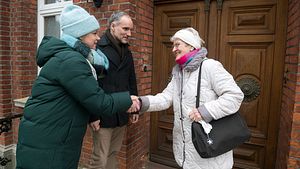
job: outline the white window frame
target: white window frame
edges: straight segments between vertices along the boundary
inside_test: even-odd
[[[65,6],[69,4],[73,4],[73,1],[71,0],[72,1],[57,0],[56,3],[48,4],[45,5],[45,0],[38,0],[38,19],[37,24],[38,30],[37,34],[38,33],[37,39],[38,37],[38,46],[41,42],[41,41],[45,34],[44,31],[44,23],[45,19],[44,18],[48,16],[60,15],[61,12]]]

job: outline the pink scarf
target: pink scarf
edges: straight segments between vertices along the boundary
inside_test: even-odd
[[[198,49],[196,49],[188,53],[177,59],[176,58],[176,63],[182,68],[188,63],[190,62],[195,55],[200,49],[199,47]]]

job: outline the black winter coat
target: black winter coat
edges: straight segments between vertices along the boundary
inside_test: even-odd
[[[131,51],[128,49],[128,45],[126,45],[123,58],[121,60],[121,57],[110,40],[105,33],[98,42],[97,46],[107,57],[109,61],[109,68],[107,74],[104,78],[99,78],[98,81],[100,87],[107,93],[118,92],[129,91],[131,95],[138,95],[137,89],[136,78],[133,59]],[[104,114],[100,115],[100,123],[101,127],[107,128],[111,128],[128,124],[128,113],[124,112],[119,112],[111,116],[104,115]]]

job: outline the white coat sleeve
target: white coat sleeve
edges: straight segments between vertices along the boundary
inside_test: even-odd
[[[211,63],[209,67],[208,66],[205,72],[208,74],[208,77],[212,88],[215,92],[217,96],[218,96],[216,100],[209,101],[205,103],[204,104],[205,107],[215,120],[234,113],[237,112],[243,100],[244,96],[243,92],[241,90],[234,80],[232,75],[227,71],[225,69],[221,63],[217,61],[211,60]]]
[[[142,107],[141,112],[161,111],[167,109],[172,105],[173,99],[174,83],[175,81],[173,77],[172,79],[168,84],[167,86],[162,92],[155,95],[150,95],[142,96],[140,97],[142,101]]]

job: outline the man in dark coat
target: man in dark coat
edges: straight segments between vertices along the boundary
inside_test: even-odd
[[[123,12],[119,12],[112,15],[109,20],[109,27],[98,43],[97,46],[106,56],[109,61],[109,67],[105,76],[97,80],[101,88],[103,88],[105,92],[109,93],[113,92],[130,91],[130,95],[138,95],[137,90],[136,79],[133,59],[131,51],[128,48],[128,39],[131,35],[131,31],[133,28],[133,23],[129,15]],[[122,145],[123,137],[128,120],[128,113],[120,111],[112,117],[113,116],[101,115],[97,119],[93,119],[91,125],[93,129],[93,137],[94,145],[92,158],[92,162],[89,168],[102,169],[114,169],[118,168],[118,161],[116,157]],[[132,117],[132,122],[134,123],[138,121],[138,114],[134,114]]]

